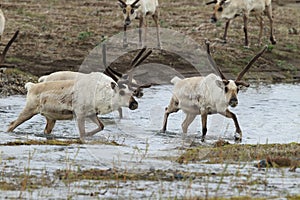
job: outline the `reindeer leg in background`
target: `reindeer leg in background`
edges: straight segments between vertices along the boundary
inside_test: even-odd
[[[144,20],[143,16],[140,16],[139,23],[139,46],[141,47],[143,45],[142,38],[142,33],[144,26]]]
[[[228,28],[230,24],[230,20],[229,20],[226,22],[224,34],[222,39],[224,40],[224,43],[227,43],[227,34]]]
[[[273,35],[273,21],[272,10],[271,3],[270,5],[266,7],[266,14],[269,19],[270,23],[270,40],[272,44],[276,44],[276,41]]]
[[[157,45],[159,49],[161,49],[160,34],[160,30],[159,32],[160,26],[158,19],[159,17],[159,13],[158,9],[159,11],[158,7],[155,12],[152,16],[153,19],[155,23],[156,27],[157,41]]]
[[[244,23],[244,27],[245,41],[245,47],[249,47],[248,36],[247,23],[248,25],[248,15],[246,14],[243,15]]]
[[[124,25],[124,29],[123,42],[123,48],[124,48],[128,47],[127,34],[126,30],[127,32],[127,25]]]
[[[262,37],[263,28],[264,24],[263,16],[262,15],[258,15],[260,16],[256,17],[260,24],[260,29],[259,36],[258,45],[262,45],[261,39]]]

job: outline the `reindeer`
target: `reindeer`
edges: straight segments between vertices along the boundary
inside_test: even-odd
[[[241,81],[242,78],[256,60],[263,54],[267,47],[264,47],[246,66],[239,74],[235,80],[228,80],[216,64],[211,56],[208,43],[206,41],[208,58],[211,64],[220,73],[220,77],[214,74],[210,74],[204,77],[200,76],[182,79],[175,77],[170,81],[174,84],[173,95],[168,106],[165,110],[162,132],[165,132],[167,127],[167,121],[170,114],[178,111],[181,109],[186,115],[186,117],[182,124],[183,133],[187,133],[188,128],[197,115],[201,115],[202,123],[202,141],[203,143],[207,132],[207,116],[209,115],[218,113],[228,118],[231,118],[234,122],[236,130],[235,139],[237,141],[241,141],[242,137],[242,133],[236,115],[229,110],[227,106],[236,107],[238,104],[237,94],[241,86],[249,87],[248,83]]]
[[[146,33],[147,23],[146,19],[145,19],[147,15],[151,15],[154,21],[156,26],[157,42],[158,47],[161,48],[160,36],[159,31],[159,23],[158,19],[159,17],[158,0],[128,0],[125,2],[122,0],[117,0],[119,1],[119,5],[122,9],[124,17],[124,32],[123,45],[124,47],[128,46],[126,33],[127,27],[131,22],[134,19],[139,19],[139,43],[141,46],[142,42],[142,30],[143,26],[145,28],[144,33],[144,40],[146,40]]]
[[[83,74],[76,80],[52,81],[34,84],[29,82],[25,86],[28,91],[27,95],[25,108],[21,112],[16,120],[10,123],[7,132],[12,132],[16,127],[38,114],[45,116],[47,123],[43,133],[50,134],[55,124],[56,120],[68,120],[76,118],[81,140],[88,136],[91,136],[104,129],[104,125],[97,116],[109,113],[123,106],[133,110],[138,109],[138,104],[132,95],[132,91],[129,90],[127,86],[116,83],[111,77],[99,72],[96,72],[88,74]],[[85,131],[85,118],[90,118],[97,126],[97,128],[89,132]]]
[[[248,35],[248,30],[247,26],[250,12],[254,14],[259,21],[260,25],[259,39],[258,42],[261,46],[261,40],[264,22],[263,21],[263,14],[265,13],[269,19],[270,25],[270,40],[272,44],[276,44],[275,36],[274,38],[273,33],[273,22],[272,9],[271,0],[218,0],[214,0],[205,4],[215,4],[213,13],[211,17],[211,22],[215,23],[221,18],[226,20],[225,31],[222,39],[226,42],[227,38],[227,31],[231,20],[238,16],[243,15],[244,25],[245,43],[244,43],[247,48],[249,46]]]
[[[151,87],[151,84],[147,85],[138,85],[134,79],[132,78],[133,74],[133,69],[140,65],[152,52],[152,50],[148,50],[145,54],[147,47],[144,47],[134,58],[131,63],[129,67],[131,70],[126,74],[125,75],[114,70],[109,66],[107,66],[106,57],[106,46],[107,45],[103,44],[102,52],[103,58],[103,62],[105,69],[103,73],[111,77],[114,81],[122,84],[126,84],[131,91],[133,92],[133,96],[137,96],[135,97],[140,98],[143,96],[143,88],[147,88]],[[42,76],[38,79],[38,82],[59,81],[64,80],[75,80],[81,76],[82,75],[84,75],[84,73],[69,71],[58,71],[60,72],[55,72],[48,75]],[[118,110],[120,119],[121,118],[123,118],[122,108],[120,107]]]

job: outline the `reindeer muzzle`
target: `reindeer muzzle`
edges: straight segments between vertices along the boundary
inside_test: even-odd
[[[212,15],[210,19],[211,21],[211,23],[216,23],[217,21],[217,19],[215,15]]]
[[[131,21],[128,16],[125,21],[125,25],[127,26],[130,25]]]
[[[238,99],[234,97],[230,99],[229,104],[231,107],[236,107],[238,104]]]
[[[136,99],[132,98],[131,99],[129,105],[129,109],[132,110],[134,110],[138,108],[138,102],[134,100]]]

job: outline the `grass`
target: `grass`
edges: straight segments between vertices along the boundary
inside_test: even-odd
[[[234,144],[228,144],[224,146],[216,147],[212,148],[208,147],[198,147],[187,149],[177,160],[177,162],[182,163],[187,163],[199,161],[203,161],[203,160],[207,163],[229,163],[246,162],[259,160],[264,159],[268,157],[284,157],[289,159],[294,160],[298,159],[300,155],[300,144],[296,143],[291,143],[289,144],[268,144],[256,145]],[[201,152],[210,152],[204,157],[200,157]]]

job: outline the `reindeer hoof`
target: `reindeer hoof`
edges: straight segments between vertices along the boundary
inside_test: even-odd
[[[205,142],[205,137],[202,137],[201,140],[201,142]]]
[[[161,129],[159,132],[160,133],[166,133],[166,130]]]
[[[234,138],[235,142],[239,143],[242,142],[242,138],[240,134],[236,133],[235,132]]]

